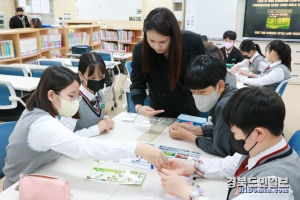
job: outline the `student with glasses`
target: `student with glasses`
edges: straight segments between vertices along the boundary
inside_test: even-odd
[[[76,134],[63,125],[57,118],[58,115],[67,118],[71,117],[76,119],[80,119],[79,106],[79,87],[81,82],[77,74],[65,67],[50,66],[45,70],[36,89],[27,102],[26,107],[9,138],[9,143],[6,149],[7,153],[3,170],[6,177],[4,184],[4,190],[19,181],[19,174],[28,174],[58,158],[61,153],[72,158],[77,159],[109,160],[127,158],[133,158],[140,156],[147,160],[159,169],[168,165],[168,160],[162,151],[153,146],[142,143],[131,141],[105,140],[105,141],[93,138],[82,137]]]
[[[68,128],[73,131],[82,136],[89,137],[93,136],[98,135],[102,132],[106,132],[105,133],[114,128],[114,121],[105,115],[105,99],[103,94],[100,90],[104,88],[106,67],[104,61],[98,53],[92,52],[81,55],[78,67],[78,71],[81,83],[79,90],[82,99],[79,103],[79,110],[81,117],[81,119],[68,118],[62,117],[61,122]]]

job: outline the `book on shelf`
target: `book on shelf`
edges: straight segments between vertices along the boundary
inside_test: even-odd
[[[50,43],[48,35],[40,35],[41,50],[45,50],[50,48]]]
[[[81,35],[81,45],[89,45],[90,35],[90,34],[85,33],[87,32],[82,32]]]
[[[134,31],[130,31],[120,30],[118,34],[119,41],[121,42],[128,43],[132,43],[136,42],[135,37],[135,33]]]
[[[68,36],[68,47],[72,47],[74,46],[81,45],[81,37],[82,33],[69,33]]]
[[[101,36],[102,40],[118,40],[118,36],[117,31],[105,30],[101,30]]]
[[[101,42],[101,50],[106,51],[110,51],[115,52],[113,51],[118,51],[118,47],[117,43],[109,42]]]
[[[129,45],[124,44],[120,44],[120,52],[130,52],[130,48]]]
[[[93,32],[93,44],[95,44],[100,43],[100,32]]]
[[[62,46],[61,34],[52,34],[50,35],[49,36],[50,44],[50,48],[61,48]]]
[[[34,59],[33,60],[29,60],[24,63],[25,64],[38,65],[39,65],[38,61]]]
[[[24,56],[26,56],[37,53],[38,52],[37,43],[37,39],[34,37],[30,37],[32,38],[28,38],[20,39],[19,44],[20,42],[20,48],[22,58]]]
[[[13,45],[13,41],[11,40],[3,40],[5,41],[0,41],[0,59],[6,59],[15,57],[14,47]]]

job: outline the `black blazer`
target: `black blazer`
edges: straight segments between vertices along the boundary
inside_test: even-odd
[[[176,87],[174,91],[170,91],[170,81],[166,72],[165,71],[167,64],[167,60],[163,54],[156,54],[156,58],[160,71],[159,73],[147,73],[145,77],[142,71],[142,42],[138,43],[135,47],[133,52],[131,80],[132,81],[131,90],[131,96],[135,105],[138,104],[144,105],[144,100],[146,96],[146,89],[148,84],[150,99],[150,105],[153,109],[158,110],[162,109],[166,111],[157,116],[177,118],[179,114],[187,114],[195,116],[199,116],[199,112],[196,107],[192,94],[184,85],[184,79],[186,70],[189,63],[195,56],[205,54],[206,50],[201,38],[200,35],[189,31],[182,31],[182,58],[180,76]]]
[[[244,60],[243,55],[242,57],[241,51],[234,46],[233,47],[233,48],[228,57],[226,56],[226,52],[225,47],[220,48],[221,52],[222,51],[224,58],[224,59],[226,63],[235,64]]]
[[[24,28],[22,23],[18,16],[16,15],[12,17],[11,16],[9,23],[10,29],[20,28]],[[27,16],[24,15],[24,19],[22,20],[25,20],[25,26],[28,28],[30,28],[30,24],[28,20]]]

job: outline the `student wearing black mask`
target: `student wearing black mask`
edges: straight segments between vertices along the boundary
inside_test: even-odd
[[[28,19],[27,16],[23,15],[23,11],[24,12],[22,8],[20,7],[19,6],[16,10],[16,15],[12,17],[11,18],[9,22],[10,29],[21,28],[30,28],[30,24]]]
[[[104,84],[106,67],[104,62],[100,55],[93,52],[82,54],[79,61],[78,71],[79,75],[81,81],[80,92],[82,98],[79,109],[81,117],[82,118],[78,120],[73,118],[61,118],[61,123],[71,130],[75,132],[79,132],[79,135],[89,137],[93,136],[98,135],[102,132],[107,132],[114,128],[114,121],[105,115],[105,99],[103,94],[100,90],[104,88]]]
[[[300,177],[300,162],[297,153],[290,147],[282,136],[285,114],[285,107],[282,98],[274,91],[267,88],[247,87],[239,90],[229,99],[223,111],[223,116],[227,125],[231,127],[233,138],[231,142],[232,146],[239,152],[225,158],[218,158],[189,161],[185,161],[180,159],[169,159],[170,169],[163,169],[158,173],[161,177],[162,187],[168,191],[184,199],[198,200],[205,199],[205,191],[195,191],[178,175],[189,174],[195,174],[201,177],[213,179],[227,179],[230,187],[228,192],[227,199],[241,200],[248,199],[263,200],[270,199],[274,200],[291,199],[300,199],[300,191],[299,187]],[[244,186],[242,179],[246,180]],[[252,186],[250,186],[250,179],[251,178]]]

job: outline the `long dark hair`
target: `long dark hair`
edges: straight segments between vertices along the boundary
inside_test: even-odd
[[[142,53],[142,69],[144,73],[157,72],[158,68],[155,57],[157,53],[152,49],[147,40],[147,36],[146,32],[152,30],[153,30],[162,35],[167,36],[171,36],[168,58],[168,62],[167,71],[170,76],[170,89],[171,91],[175,89],[180,73],[182,54],[182,37],[180,29],[176,18],[172,12],[169,9],[161,7],[163,8],[157,8],[151,11],[148,15],[144,22],[144,26],[143,29],[144,33]]]
[[[274,40],[268,44],[266,48],[269,52],[273,50],[276,52],[281,60],[282,64],[283,64],[291,71],[292,71],[291,68],[291,50],[290,46],[281,40]]]
[[[243,40],[240,45],[239,47],[241,51],[250,52],[251,50],[255,51],[256,50],[261,56],[265,57],[262,53],[259,45],[254,43],[252,40]]]
[[[47,112],[52,116],[54,117],[58,115],[58,113],[53,107],[52,103],[48,100],[47,95],[49,90],[53,90],[56,93],[58,93],[65,88],[70,85],[75,81],[77,81],[80,86],[80,80],[78,75],[71,70],[65,67],[52,66],[46,68],[42,75],[38,85],[36,89],[32,94],[28,100],[26,104],[26,108],[30,111],[31,111],[35,108],[39,108]],[[80,118],[79,112],[78,112],[72,117],[78,119]]]

